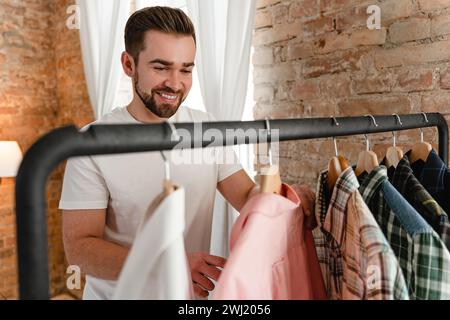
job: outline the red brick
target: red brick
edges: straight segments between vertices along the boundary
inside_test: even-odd
[[[434,37],[450,34],[450,11],[447,11],[437,16],[434,16],[431,21],[431,35]]]
[[[359,6],[357,7],[353,7],[346,10],[337,15],[336,20],[336,30],[340,31],[344,31],[349,30],[355,28],[367,27],[367,21],[369,17],[367,13],[367,6]]]
[[[273,20],[274,24],[278,24],[287,22],[289,18],[289,10],[288,6],[283,4],[280,4],[273,7],[272,12]]]
[[[295,101],[296,100],[312,100],[320,98],[320,93],[319,84],[317,81],[313,80],[298,80],[300,81],[296,81],[291,90],[290,95],[291,99]]]
[[[413,0],[389,0],[384,2],[379,5],[381,10],[382,22],[382,26],[387,26],[396,20],[413,16],[415,10]]]
[[[318,38],[314,43],[314,52],[317,54],[325,54],[334,52],[340,50],[350,49],[352,46],[350,36],[349,34],[343,33],[340,34],[336,32],[332,32],[334,33],[329,33]]]
[[[274,57],[272,48],[270,48],[258,47],[254,52],[252,59],[253,64],[256,65],[271,65],[274,61]]]
[[[268,85],[258,85],[260,86],[255,86],[254,91],[254,100],[258,102],[263,101],[272,101],[272,100],[274,96],[274,89],[272,86]]]
[[[304,37],[321,34],[333,31],[334,27],[334,21],[333,17],[320,17],[320,18],[310,21],[306,22],[304,25]]]
[[[293,2],[291,6],[290,7],[290,11],[289,13],[290,19],[303,18],[312,18],[318,16],[320,11],[319,1],[317,0],[298,0],[294,2]]]
[[[377,68],[382,68],[400,66],[414,65],[441,61],[450,60],[450,41],[449,40],[414,46],[403,46],[392,49],[380,49],[376,51],[375,57],[375,61]]]
[[[375,96],[369,96],[362,98],[351,99],[347,101],[341,101],[338,105],[339,115],[346,116],[355,116],[368,114],[375,115],[379,115],[396,113],[401,114],[407,114],[411,112],[412,106],[410,98],[403,96],[396,96],[390,97],[374,95]]]
[[[355,4],[355,0],[322,0],[321,3],[321,11],[325,13],[333,11],[338,11],[346,8],[350,6]]]
[[[263,11],[259,11],[255,14],[255,18],[254,25],[255,29],[272,26],[272,16],[270,12],[265,10]]]
[[[370,30],[366,28],[352,32],[350,39],[352,47],[364,46],[377,45],[381,45],[385,44],[386,40],[387,30],[384,28],[377,30]]]
[[[292,42],[288,44],[287,57],[289,60],[304,59],[310,57],[314,55],[314,47],[313,43],[304,42],[300,43],[292,43]]]
[[[394,80],[391,74],[387,73],[379,73],[381,74],[368,75],[354,79],[353,87],[355,91],[359,94],[378,93],[383,93],[390,92],[393,84]]]
[[[257,9],[262,8],[273,5],[277,3],[281,2],[281,0],[257,0],[256,5],[256,7]]]
[[[366,53],[361,50],[357,51],[351,51],[341,52],[336,55],[330,55],[321,57],[313,58],[305,62],[304,66],[303,71],[305,78],[309,78],[318,77],[325,74],[331,74],[338,73],[346,71],[358,71],[362,69],[361,61]]]
[[[351,96],[351,82],[349,74],[340,74],[338,75],[333,75],[326,77],[322,77],[320,80],[320,87],[323,99],[324,98],[328,97],[333,98],[341,98]]]
[[[398,74],[398,82],[396,88],[396,90],[407,92],[424,91],[431,90],[434,88],[433,75],[433,70],[431,69],[416,70],[412,69],[414,70],[403,71]]]
[[[396,43],[400,43],[428,38],[431,36],[431,21],[426,17],[421,17],[417,18],[412,18],[408,20],[404,21],[397,22],[391,25],[389,30],[390,34],[390,38],[391,42]]]
[[[324,99],[322,96],[320,99],[314,100],[309,100],[304,102],[305,114],[306,117],[329,117],[335,115],[336,115],[337,111],[336,107],[336,102],[332,99]]]
[[[302,30],[299,22],[293,22],[295,23],[283,24],[275,25],[273,28],[261,30],[256,31],[253,38],[253,42],[254,46],[264,45],[278,42],[295,38],[302,38]]]
[[[431,112],[450,113],[450,93],[448,92],[440,92],[438,93],[434,92],[423,96],[422,101],[422,111],[425,112]]]
[[[443,69],[440,74],[440,87],[444,89],[450,89],[450,67],[446,67],[448,68]]]
[[[295,80],[296,76],[296,71],[290,64],[287,63],[278,65],[268,68],[259,68],[254,70],[254,84],[267,83],[272,83],[282,81],[290,81]]]
[[[430,11],[442,9],[449,7],[450,7],[450,0],[418,0],[418,3],[421,10],[426,11]]]

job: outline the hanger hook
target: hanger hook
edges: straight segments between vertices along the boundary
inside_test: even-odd
[[[272,158],[271,145],[271,133],[270,122],[268,117],[266,117],[265,120],[266,127],[267,133],[267,137],[268,149],[269,163],[271,167],[273,164]]]
[[[334,148],[335,152],[335,156],[338,157],[339,154],[338,151],[336,137],[333,137]],[[333,121],[336,126],[340,126],[340,124],[334,116],[331,116],[331,117]]]
[[[418,128],[420,129],[421,137],[421,143],[425,142],[424,141],[424,135],[423,130],[422,128]],[[424,119],[427,124],[429,123],[429,121],[426,114],[427,113],[421,112],[422,116],[423,114]]]
[[[375,117],[371,115],[366,115],[366,117],[370,117],[373,122],[374,126],[377,127],[379,126],[376,121]]]
[[[340,126],[340,124],[337,120],[336,117],[332,116],[331,117],[333,121],[336,126]]]
[[[180,136],[179,136],[176,128],[174,124],[170,122],[166,121],[166,124],[168,124],[171,130],[171,140],[173,136],[174,137],[176,141],[180,140]]]
[[[424,119],[427,124],[429,123],[429,121],[426,114],[427,113],[421,112],[422,116],[423,114]]]
[[[394,131],[392,131],[393,137],[393,146],[395,149],[396,145],[396,132]],[[403,126],[403,124],[399,115],[394,113],[393,116],[395,116],[397,118],[398,122],[401,125],[399,126]]]

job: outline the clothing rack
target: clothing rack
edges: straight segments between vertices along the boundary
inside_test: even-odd
[[[92,155],[171,150],[176,146],[186,148],[198,148],[267,142],[266,120],[254,121],[212,122],[202,123],[200,134],[198,124],[190,123],[176,123],[176,130],[187,132],[191,135],[191,139],[183,139],[182,144],[172,138],[171,126],[165,123],[144,125],[136,124],[117,125],[113,124],[91,126],[86,132],[80,132],[74,125],[53,130],[37,141],[26,153],[20,166],[16,180],[16,219],[19,275],[19,293],[21,299],[49,299],[49,284],[46,197],[46,183],[49,175],[58,164],[70,157]],[[270,130],[279,130],[278,141],[313,139],[378,133],[432,127],[437,127],[439,136],[439,155],[447,166],[448,160],[448,126],[443,116],[437,113],[400,115],[401,123],[398,117],[392,115],[331,118],[270,120]],[[221,139],[205,139],[203,133],[211,128],[223,134]],[[225,138],[227,129],[235,130],[236,134],[233,138]],[[247,130],[257,132],[257,135],[245,135]],[[377,127],[373,121],[374,117]]]

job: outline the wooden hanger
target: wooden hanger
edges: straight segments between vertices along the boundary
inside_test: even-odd
[[[395,169],[402,158],[403,158],[404,154],[401,148],[397,147],[396,144],[396,135],[395,131],[392,132],[393,138],[393,146],[389,147],[386,152],[386,164],[387,168],[394,167]],[[400,118],[397,114],[393,114],[397,119],[401,127],[403,125]]]
[[[329,161],[328,166],[328,174],[327,181],[328,187],[330,191],[333,190],[338,178],[342,173],[344,171],[349,167],[348,161],[343,157],[341,156],[335,156]]]
[[[337,146],[336,138],[334,137],[333,136],[333,140],[335,152],[335,157],[331,158],[328,164],[328,171],[327,184],[330,191],[332,191],[333,190],[338,178],[342,173],[344,171],[349,167],[349,163],[348,162],[344,157],[340,156],[339,157]],[[332,118],[336,126],[340,125],[334,116]]]
[[[421,136],[421,141],[413,145],[410,155],[410,162],[413,163],[419,160],[426,162],[427,159],[429,155],[432,150],[432,145],[426,142],[424,142],[424,137],[422,128],[420,128]],[[425,113],[422,113],[425,119],[426,123],[428,123],[428,121],[427,117]]]
[[[278,166],[273,164],[272,158],[271,145],[270,146],[271,141],[270,136],[271,138],[270,123],[266,117],[266,125],[268,140],[268,146],[269,168],[263,168],[264,174],[260,174],[260,192],[263,193],[281,194],[282,188],[282,183]]]
[[[367,149],[359,153],[357,164],[355,171],[355,174],[358,176],[365,172],[368,173],[372,172],[379,164],[377,155],[372,151],[370,149],[369,141],[367,135],[365,135]]]

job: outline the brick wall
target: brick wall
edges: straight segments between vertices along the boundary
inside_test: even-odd
[[[0,0],[0,140],[17,140],[24,153],[40,137],[51,130],[65,124],[73,123],[79,126],[85,125],[94,118],[89,102],[83,76],[78,30],[68,30],[65,25],[67,16],[66,10],[68,5],[75,3],[75,0],[28,0],[24,1],[12,0]],[[0,188],[0,298],[14,299],[18,297],[16,251],[14,197],[15,179],[2,179]],[[49,256],[49,265],[51,281],[51,294],[55,295],[65,290],[66,266],[61,238],[61,224],[60,213],[57,208],[60,194],[64,164],[60,164],[53,172],[49,178],[47,186]]]
[[[253,57],[256,106],[254,110],[255,118],[260,119],[268,116],[272,118],[348,116],[371,114],[404,114],[422,112],[441,112],[450,121],[450,0],[269,0],[258,0],[254,36],[255,53]],[[334,154],[332,139],[323,140],[287,142],[280,144],[280,166],[284,180],[290,182],[302,181],[314,186],[319,172],[323,169]],[[338,140],[339,152],[355,163],[359,152],[364,149],[364,137],[349,137]],[[366,9],[374,3],[381,8],[381,30],[368,30]],[[370,135],[375,151],[381,159],[385,150],[392,142],[392,134]],[[420,136],[419,129],[398,133],[398,144],[406,151]],[[425,129],[425,139],[437,143],[437,129]]]

